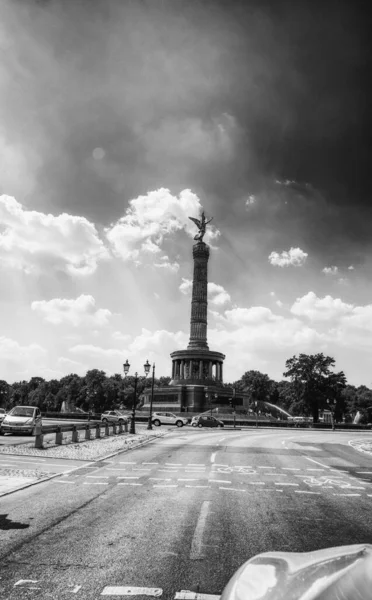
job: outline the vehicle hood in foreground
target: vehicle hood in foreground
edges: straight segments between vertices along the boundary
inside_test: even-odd
[[[372,598],[372,545],[366,544],[334,547],[307,553],[271,552],[257,555],[242,565],[229,581],[222,594],[221,600],[357,600],[366,600]]]

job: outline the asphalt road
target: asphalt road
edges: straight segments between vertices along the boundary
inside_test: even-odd
[[[256,554],[270,550],[287,551],[307,551],[345,544],[372,543],[372,457],[357,452],[347,441],[363,439],[353,432],[319,432],[262,430],[226,431],[184,429],[172,431],[164,437],[142,447],[97,464],[95,469],[81,469],[3,498],[0,512],[2,577],[0,584],[2,599],[39,598],[72,598],[71,594],[82,600],[133,594],[139,599],[161,593],[161,598],[172,599],[183,589],[219,596],[231,576],[242,563]]]

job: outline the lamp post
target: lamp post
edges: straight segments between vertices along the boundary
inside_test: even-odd
[[[137,395],[137,390],[138,374],[139,373],[135,372],[134,379],[134,390],[132,408],[132,412],[130,428],[130,434],[135,434],[135,415]],[[130,365],[127,359],[123,366],[125,377],[129,371]],[[145,376],[147,377],[150,369],[150,365],[147,359],[144,366]]]
[[[152,408],[153,404],[154,388],[155,368],[155,363],[153,363],[152,370],[152,380],[151,389],[150,408],[150,412],[148,425],[147,429],[152,431]],[[147,365],[147,363],[145,366],[145,371],[147,367]],[[149,364],[148,368],[150,368]]]

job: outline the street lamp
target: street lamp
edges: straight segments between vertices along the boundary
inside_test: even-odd
[[[137,395],[137,391],[138,373],[136,372],[134,376],[134,390],[132,408],[132,412],[130,430],[130,434],[135,434],[135,414]],[[129,371],[130,365],[127,359],[123,366],[125,377]],[[150,369],[150,365],[147,359],[144,366],[145,376],[147,377]]]
[[[155,368],[155,363],[153,363],[152,370],[152,378],[151,391],[150,408],[150,412],[148,425],[147,429],[152,431],[152,411],[154,392],[154,388]],[[149,372],[150,368],[150,366],[147,360],[147,362],[144,367],[147,374]]]

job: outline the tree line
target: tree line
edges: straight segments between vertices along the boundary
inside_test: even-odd
[[[317,423],[320,410],[331,409],[334,413],[336,421],[351,421],[358,411],[362,422],[372,422],[372,390],[363,385],[358,387],[348,384],[344,373],[334,371],[335,361],[332,357],[319,353],[314,355],[301,354],[288,359],[285,364],[284,379],[278,382],[271,379],[268,375],[256,370],[250,370],[244,373],[240,379],[225,387],[232,386],[238,391],[248,394],[251,402],[266,401],[283,408],[293,415],[311,416]],[[63,406],[65,410],[76,407],[86,411],[99,412],[119,407],[128,408],[132,406],[134,391],[134,376],[117,374],[108,377],[103,370],[93,369],[88,371],[85,376],[70,374],[58,380],[54,379],[47,381],[40,377],[33,377],[28,381],[22,381],[9,384],[4,380],[0,380],[0,405],[8,410],[15,405],[28,405],[39,406],[42,412],[59,412]],[[151,378],[139,377],[137,393],[151,387]],[[154,387],[168,386],[171,377],[154,378]]]

